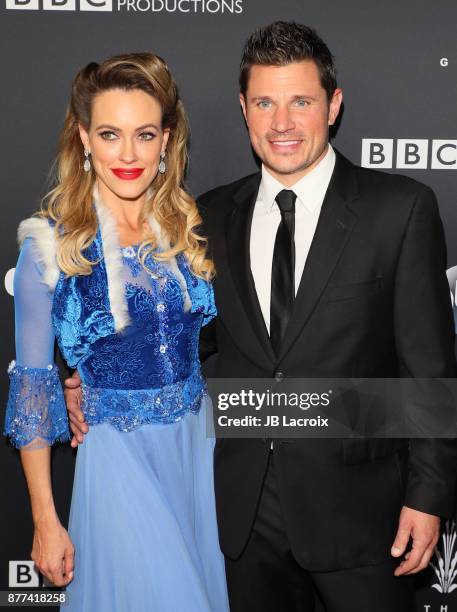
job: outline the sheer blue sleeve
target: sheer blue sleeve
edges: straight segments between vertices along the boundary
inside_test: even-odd
[[[42,281],[42,272],[38,264],[33,240],[29,237],[23,244],[16,267],[14,280],[16,360],[11,363],[8,370],[10,381],[10,385],[4,432],[17,448],[33,449],[51,445],[55,442],[69,439],[67,412],[57,367],[54,363],[54,336],[51,317],[52,301],[52,293]]]

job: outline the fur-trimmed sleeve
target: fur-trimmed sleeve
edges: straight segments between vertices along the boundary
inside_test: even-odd
[[[21,247],[26,238],[32,238],[34,242],[34,252],[37,259],[36,262],[42,272],[42,280],[53,292],[59,278],[59,270],[56,259],[56,242],[54,229],[47,219],[38,217],[31,217],[24,220],[19,224],[18,233],[18,242]]]

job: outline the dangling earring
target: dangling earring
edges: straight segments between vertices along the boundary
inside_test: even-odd
[[[166,152],[161,152],[160,155],[160,162],[158,168],[159,173],[163,174],[166,172],[165,153]]]
[[[83,168],[85,172],[89,172],[91,169],[91,163],[89,158],[90,152],[86,150],[84,150],[85,162],[84,160]]]

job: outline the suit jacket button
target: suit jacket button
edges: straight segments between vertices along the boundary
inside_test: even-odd
[[[284,373],[281,371],[276,371],[274,375],[275,381],[277,382],[281,382],[284,378]]]

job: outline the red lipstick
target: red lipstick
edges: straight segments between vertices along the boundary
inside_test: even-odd
[[[145,168],[111,168],[112,172],[119,178],[123,180],[134,180],[138,178],[143,172]]]

